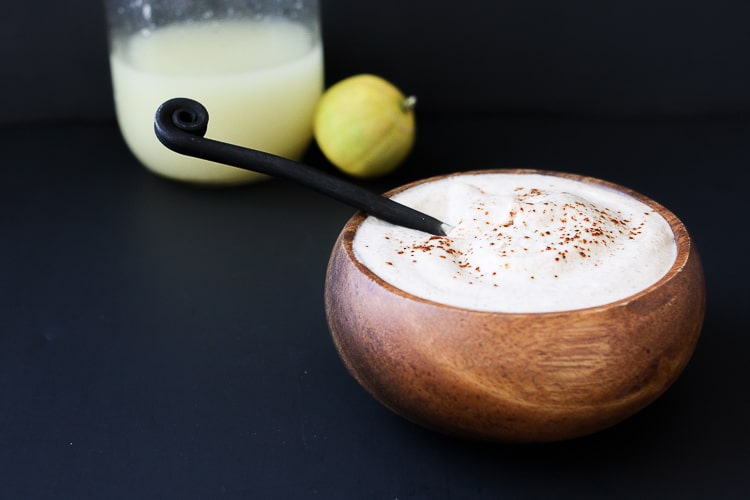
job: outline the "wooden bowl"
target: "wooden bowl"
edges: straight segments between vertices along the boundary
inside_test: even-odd
[[[551,313],[508,313],[475,311],[444,305],[410,295],[383,281],[353,257],[352,240],[365,215],[358,213],[344,227],[332,251],[325,284],[326,313],[333,341],[348,371],[376,399],[396,413],[420,425],[450,435],[502,442],[541,442],[563,440],[594,433],[622,421],[654,401],[677,379],[694,351],[702,325],[705,307],[705,288],[701,261],[685,227],[670,211],[642,195],[598,179],[544,171],[498,170],[484,172],[532,172],[560,176],[605,185],[629,194],[658,211],[670,223],[677,245],[677,259],[666,275],[655,284],[623,300],[596,307]],[[427,179],[390,191],[389,195],[432,179]]]

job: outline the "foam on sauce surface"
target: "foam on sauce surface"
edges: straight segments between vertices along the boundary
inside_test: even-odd
[[[672,231],[666,220],[649,206],[630,196],[600,185],[550,175],[489,173],[455,176],[422,184],[393,196],[395,200],[434,216],[455,227],[447,237],[440,237],[390,224],[369,216],[356,233],[353,246],[356,258],[385,281],[413,295],[444,304],[476,310],[514,312],[552,312],[597,306],[623,299],[648,287],[664,276],[674,263],[677,251]]]

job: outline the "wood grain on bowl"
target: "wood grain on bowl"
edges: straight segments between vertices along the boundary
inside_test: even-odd
[[[358,213],[346,224],[333,249],[326,279],[325,299],[327,318],[336,349],[349,372],[373,397],[398,414],[414,422],[443,433],[492,441],[539,442],[573,438],[602,430],[628,418],[658,398],[679,376],[695,349],[703,321],[705,306],[705,289],[701,261],[684,225],[669,211],[647,198],[619,187],[656,208],[672,226],[679,254],[670,271],[659,281],[636,295],[604,306],[553,313],[510,313],[474,311],[435,303],[408,294],[389,285],[356,260],[352,250],[352,239],[364,216]]]

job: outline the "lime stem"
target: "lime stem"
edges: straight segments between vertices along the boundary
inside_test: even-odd
[[[415,106],[416,106],[417,98],[414,96],[409,96],[404,99],[401,103],[401,107],[404,112],[406,112],[414,110]]]

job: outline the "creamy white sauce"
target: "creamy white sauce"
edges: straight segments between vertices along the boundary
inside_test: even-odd
[[[518,312],[550,312],[592,307],[623,299],[645,289],[663,277],[675,261],[677,251],[673,233],[667,221],[651,207],[628,195],[601,185],[548,175],[489,173],[454,176],[418,185],[394,196],[395,200],[429,214],[455,227],[447,237],[439,237],[387,223],[371,216],[367,217],[355,235],[353,247],[356,258],[386,282],[415,296],[452,306],[485,311]]]

